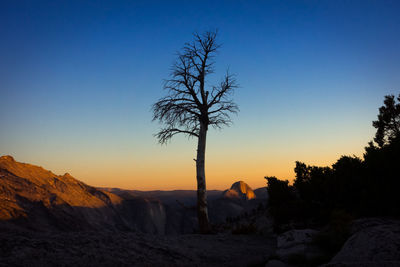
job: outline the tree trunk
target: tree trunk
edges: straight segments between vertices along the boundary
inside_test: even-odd
[[[197,207],[198,215],[199,229],[201,233],[208,233],[210,230],[208,214],[207,203],[207,196],[205,174],[205,152],[206,144],[207,126],[202,123],[201,122],[198,140],[197,157],[196,164],[197,186]]]

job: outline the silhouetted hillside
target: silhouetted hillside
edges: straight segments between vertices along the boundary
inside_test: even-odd
[[[117,188],[107,188],[101,187],[98,189],[101,189],[115,194],[124,197],[124,198],[137,197],[153,198],[161,201],[165,204],[174,204],[177,202],[187,205],[195,205],[197,200],[197,190],[168,190],[170,191],[162,190],[143,191],[137,190],[132,190]],[[207,190],[208,201],[212,201],[220,197],[222,191],[218,190]]]
[[[148,201],[160,201],[166,212],[166,220],[165,233],[169,234],[188,233],[192,233],[197,231],[197,215],[196,211],[197,193],[195,190],[178,190],[164,191],[160,190],[148,191],[128,190],[117,188],[100,188],[113,193],[123,198],[126,202],[143,201],[139,199],[145,199]],[[214,225],[218,225],[227,221],[227,219],[238,217],[242,215],[249,214],[252,210],[257,208],[260,203],[264,203],[268,194],[265,188],[256,189],[260,196],[260,199],[255,199],[255,194],[251,188],[243,181],[239,181],[234,183],[229,190],[222,191],[216,190],[207,190],[210,222]],[[235,192],[234,196],[225,194],[227,192]]]

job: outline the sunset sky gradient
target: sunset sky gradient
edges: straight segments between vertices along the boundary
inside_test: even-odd
[[[233,117],[234,125],[228,129],[209,131],[206,155],[206,176],[208,189],[225,189],[238,180],[244,180],[253,188],[264,186],[266,175],[293,180],[295,160],[318,165],[331,165],[341,155],[362,155],[364,146],[372,139],[375,132],[371,122],[375,120],[385,95],[400,93],[400,1],[167,1],[62,1],[0,1],[0,155],[12,155],[16,160],[42,166],[58,174],[68,173],[91,185],[145,190],[156,189],[196,189],[195,170],[196,140],[178,136],[167,146],[159,145],[153,135],[161,126],[152,121],[151,105],[166,93],[162,89],[162,80],[169,77],[171,66],[184,43],[192,40],[192,32],[219,29],[218,41],[223,45],[217,58],[216,74],[210,77],[210,84],[218,82],[227,68],[236,75],[240,86],[233,97],[240,107],[240,113]]]

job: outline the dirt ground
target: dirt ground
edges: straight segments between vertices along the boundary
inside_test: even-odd
[[[0,266],[114,266],[243,266],[264,266],[268,258],[275,250],[276,242],[275,238],[251,235],[234,235],[228,234],[206,235],[188,235],[166,236],[152,235],[140,233],[122,232],[60,232],[46,233],[14,231],[0,232]]]

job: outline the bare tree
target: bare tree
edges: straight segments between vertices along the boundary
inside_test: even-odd
[[[197,187],[197,205],[199,228],[201,233],[206,233],[210,231],[209,221],[208,217],[206,183],[205,176],[205,160],[206,138],[208,129],[210,125],[215,128],[220,128],[231,124],[230,114],[239,112],[238,106],[232,101],[231,96],[234,90],[237,86],[234,76],[227,72],[223,79],[219,84],[209,87],[206,81],[207,76],[214,72],[215,57],[216,53],[220,46],[216,42],[217,32],[206,32],[202,34],[194,34],[194,40],[190,43],[186,43],[181,53],[178,53],[178,58],[172,69],[171,77],[164,83],[164,89],[168,91],[167,95],[156,102],[152,107],[153,113],[153,121],[158,121],[166,126],[155,135],[161,144],[165,144],[176,134],[181,133],[198,139],[196,165]]]

